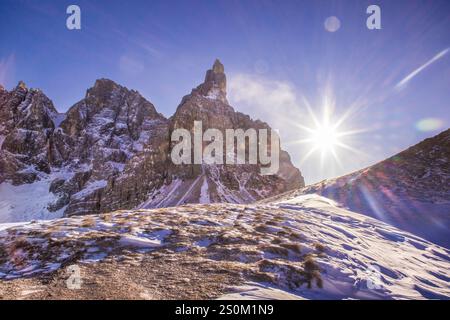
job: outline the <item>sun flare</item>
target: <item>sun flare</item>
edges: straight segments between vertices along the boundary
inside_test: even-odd
[[[312,131],[311,136],[311,143],[319,150],[323,152],[332,152],[336,149],[334,148],[339,145],[339,134],[336,129],[332,126],[325,124],[326,125],[321,125],[317,128]]]
[[[348,130],[344,128],[350,125],[347,120],[353,112],[352,108],[347,109],[339,118],[334,112],[334,100],[329,96],[325,96],[324,101],[324,105],[322,109],[322,117],[314,112],[308,101],[304,98],[304,102],[309,114],[310,125],[303,125],[298,123],[294,124],[303,131],[302,135],[303,139],[292,141],[292,143],[299,143],[308,145],[310,147],[302,159],[301,164],[317,152],[320,156],[320,162],[322,165],[326,161],[332,160],[341,165],[339,155],[346,151],[362,154],[362,152],[348,144],[347,137],[352,136],[369,130],[366,129],[358,130]]]

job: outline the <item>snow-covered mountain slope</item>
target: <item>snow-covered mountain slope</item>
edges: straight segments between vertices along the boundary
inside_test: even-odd
[[[56,171],[48,175],[42,175],[41,179],[32,183],[26,184],[14,185],[8,182],[0,183],[0,223],[11,222],[19,222],[35,220],[61,218],[63,214],[65,206],[58,210],[48,210],[50,206],[58,201],[58,196],[49,191],[53,179],[59,179],[67,175]]]
[[[392,157],[370,167],[348,175],[328,180],[266,200],[283,199],[303,194],[312,193],[320,194],[337,202],[353,211],[368,215],[446,247],[450,249],[450,128],[440,134],[425,140]]]
[[[305,195],[271,203],[247,205],[227,204],[194,204],[164,209],[120,211],[111,213],[0,227],[0,289],[0,296],[7,298],[98,298],[126,298],[149,299],[174,298],[228,298],[385,299],[450,299],[450,252],[446,249],[372,218],[340,208],[334,201],[315,195]],[[66,288],[67,266],[78,264],[82,282],[80,290],[70,290]]]
[[[148,200],[140,204],[137,208],[157,208],[182,205],[189,203],[218,203],[222,202],[231,203],[251,203],[255,201],[269,196],[274,193],[281,192],[283,186],[281,181],[278,177],[272,176],[262,176],[255,172],[254,166],[248,165],[231,166],[221,165],[210,165],[202,164],[200,167],[200,172],[191,177],[181,176],[174,175],[170,184],[167,184],[149,194]],[[185,168],[187,172],[192,170]]]

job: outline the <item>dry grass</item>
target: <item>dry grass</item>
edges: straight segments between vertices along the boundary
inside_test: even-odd
[[[278,246],[272,245],[270,246],[265,246],[262,248],[265,252],[280,256],[286,258],[288,257],[289,253],[288,249]]]
[[[95,227],[96,223],[96,220],[92,217],[87,217],[82,220],[81,227],[88,228],[90,228]]]
[[[100,217],[104,222],[111,222],[112,220],[112,215],[110,214],[101,214]]]
[[[312,256],[307,256],[303,262],[304,270],[306,274],[306,279],[308,284],[308,288],[311,288],[312,286],[313,281],[316,280],[316,283],[319,288],[322,288],[323,284],[320,274],[320,268],[319,266]]]
[[[280,246],[287,249],[292,251],[296,253],[300,253],[301,251],[301,245],[297,243],[281,243]]]
[[[315,242],[313,245],[315,249],[316,250],[320,253],[324,253],[326,250],[326,246],[325,246],[322,244],[318,242]]]

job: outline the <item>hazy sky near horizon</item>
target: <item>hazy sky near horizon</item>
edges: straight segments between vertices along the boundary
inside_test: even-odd
[[[85,91],[99,78],[109,78],[131,89],[136,89],[166,116],[172,115],[182,98],[203,80],[205,72],[217,57],[224,63],[228,81],[228,100],[235,109],[265,121],[280,130],[282,143],[309,183],[351,172],[372,164],[449,127],[450,115],[450,0],[420,1],[311,0],[300,1],[228,0],[132,1],[98,0],[48,1],[0,0],[0,84],[11,90],[21,79],[30,87],[39,88],[53,101],[57,109],[62,112],[84,97]],[[348,115],[337,130],[359,132],[341,139],[354,150],[336,147],[338,161],[328,154],[321,162],[318,151],[304,160],[312,145],[295,143],[309,135],[300,126],[313,127],[307,104],[320,119],[325,105],[332,111],[331,120],[335,122],[344,115]],[[71,3],[81,7],[81,30],[67,30],[66,25],[66,9]],[[367,7],[373,3],[381,7],[381,30],[370,30],[366,27]],[[325,19],[336,15],[341,26],[334,32],[325,29]]]

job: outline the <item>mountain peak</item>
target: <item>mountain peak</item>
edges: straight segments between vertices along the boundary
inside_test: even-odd
[[[216,59],[213,65],[213,68],[212,69],[214,73],[224,73],[224,67],[222,63],[221,63],[219,59]]]
[[[17,84],[16,89],[27,89],[26,84],[21,80],[18,82],[18,86]]]
[[[106,100],[110,98],[113,91],[118,89],[122,87],[110,79],[102,78],[101,78],[96,80],[93,86],[87,90],[87,97],[92,96],[94,96]]]
[[[226,89],[226,77],[224,71],[224,65],[217,59],[216,59],[213,65],[212,69],[207,70],[204,83],[206,84],[206,83],[210,82],[214,85],[224,90]]]
[[[95,88],[95,86],[108,85],[118,86],[119,85],[112,80],[105,78],[100,78],[96,80],[94,86]]]
[[[95,89],[104,89],[111,90],[115,88],[120,87],[117,83],[112,80],[105,78],[100,78],[95,81],[95,83],[93,87]]]
[[[204,83],[197,88],[202,95],[208,98],[221,101],[227,104],[226,95],[226,76],[224,72],[224,67],[222,63],[217,59],[216,59],[211,69],[207,70],[205,77]]]

